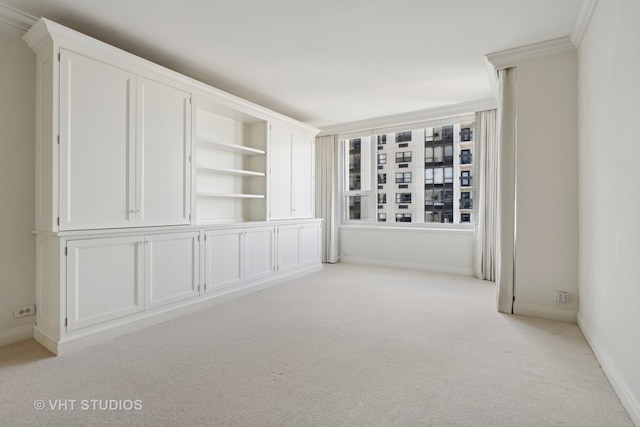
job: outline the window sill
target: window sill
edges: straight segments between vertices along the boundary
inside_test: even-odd
[[[443,233],[475,234],[474,224],[466,225],[459,225],[455,226],[447,225],[435,225],[437,224],[416,226],[417,225],[382,225],[362,224],[342,223],[339,227],[340,230],[359,230],[382,231],[407,232]]]

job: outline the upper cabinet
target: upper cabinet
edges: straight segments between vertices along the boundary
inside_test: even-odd
[[[269,151],[269,219],[275,220],[286,219],[314,218],[315,163],[315,134],[301,129],[293,129],[272,125],[271,130],[271,135]]]
[[[45,19],[40,19],[23,37],[37,55],[36,231],[47,232],[150,226],[194,225],[313,217],[313,143],[316,129],[172,71]]]
[[[190,131],[191,123],[190,94],[161,83],[146,79],[114,66],[61,48],[60,54],[59,169],[59,230],[110,228],[144,225],[172,225],[189,223],[190,201]]]

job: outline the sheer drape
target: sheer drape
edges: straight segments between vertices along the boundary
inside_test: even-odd
[[[335,263],[339,262],[338,229],[339,219],[339,191],[338,184],[339,178],[338,139],[337,135],[316,137],[316,218],[323,218],[322,237],[322,262]]]
[[[497,285],[497,307],[499,312],[513,313],[515,262],[515,221],[516,158],[516,68],[508,68],[498,71],[499,98],[498,109],[498,141],[499,147],[498,202],[498,217],[497,250],[498,257],[496,281]]]
[[[498,198],[498,151],[497,128],[497,110],[490,110],[476,113],[476,131],[474,155],[474,163],[476,170],[477,180],[476,193],[474,197],[476,205],[476,229],[475,274],[480,279],[492,281],[496,281],[496,245]]]

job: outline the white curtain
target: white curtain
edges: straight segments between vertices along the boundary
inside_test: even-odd
[[[498,151],[497,128],[497,110],[490,110],[476,113],[476,131],[474,155],[475,174],[478,178],[475,185],[474,201],[476,212],[476,229],[475,276],[480,279],[492,281],[496,281],[496,244],[498,200]]]
[[[498,71],[499,98],[498,109],[498,142],[499,146],[498,161],[499,172],[498,177],[498,212],[497,251],[498,257],[496,281],[497,285],[497,305],[498,311],[506,313],[513,313],[513,308],[515,280],[515,268],[516,184],[516,128],[517,124],[516,101],[516,68],[508,68]]]
[[[339,144],[337,135],[316,137],[316,218],[323,218],[322,237],[322,262],[335,263],[339,262],[339,251],[338,228],[340,219],[339,206]]]

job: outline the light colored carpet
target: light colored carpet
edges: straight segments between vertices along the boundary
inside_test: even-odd
[[[32,340],[0,348],[0,425],[15,426],[358,426],[633,426],[576,324],[499,314],[494,309],[494,284],[461,277],[340,264],[326,265],[324,271],[62,357],[54,357]],[[100,405],[142,406],[131,409],[100,410]],[[44,400],[46,408],[38,412],[34,407],[35,400]],[[67,409],[50,409],[61,400],[66,400]]]

